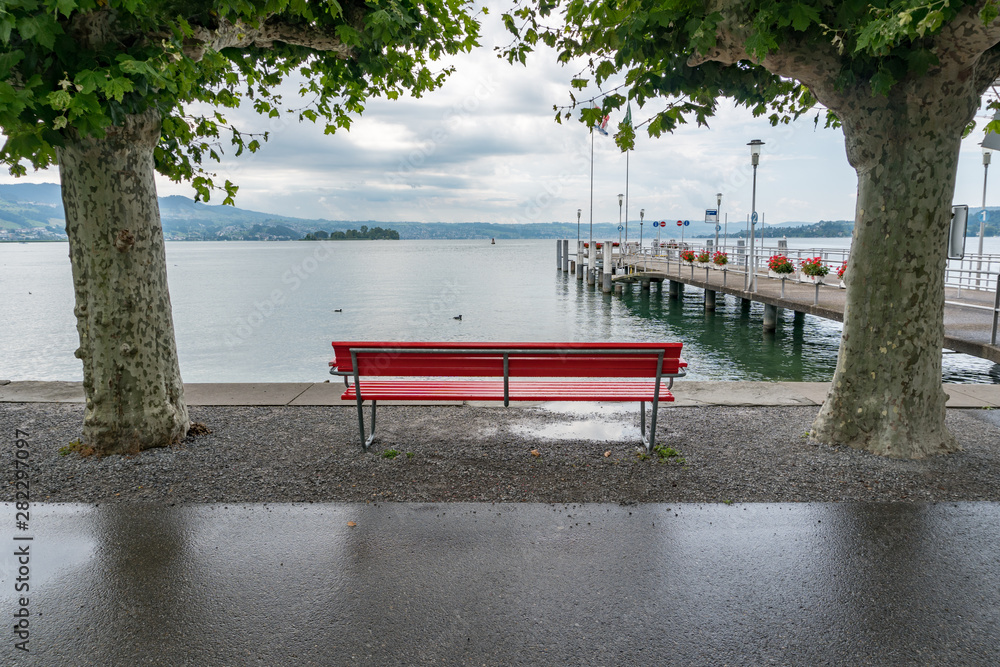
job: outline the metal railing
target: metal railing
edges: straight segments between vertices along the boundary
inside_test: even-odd
[[[718,251],[727,253],[726,273],[732,272],[742,276],[745,282],[749,270],[759,277],[768,277],[768,260],[772,255],[783,254],[797,266],[805,258],[820,257],[823,263],[830,268],[830,273],[822,286],[841,289],[841,282],[835,273],[848,259],[851,250],[844,248],[788,248],[782,245],[762,245],[755,248],[753,261],[749,261],[749,248],[741,245],[721,245],[717,247],[708,244],[687,242],[639,248],[631,243],[625,250],[625,260],[642,266],[644,270],[655,269],[665,261],[667,274],[671,272],[671,266],[682,267],[681,253],[689,249],[697,253],[707,250],[711,255]],[[946,300],[947,304],[959,307],[992,311],[990,345],[996,345],[1000,320],[1000,254],[977,254],[958,260],[948,260],[945,273],[945,288],[955,290],[954,299],[962,299],[965,290],[965,298],[974,300],[979,295],[982,304]],[[816,283],[814,305],[818,305],[821,283]],[[692,276],[703,266],[696,262],[691,266]],[[993,305],[988,305],[988,293],[993,293]],[[781,290],[784,296],[784,279]]]

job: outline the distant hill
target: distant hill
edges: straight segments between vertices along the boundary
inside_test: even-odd
[[[383,227],[398,231],[400,239],[576,239],[578,228],[576,222],[505,224],[478,222],[449,223],[389,222],[375,220],[347,221],[296,218],[226,206],[200,203],[177,195],[159,198],[161,221],[166,238],[176,240],[291,240],[319,231],[330,233],[352,229]],[[65,238],[65,222],[59,184],[39,184],[19,183],[0,185],[0,239],[4,230],[36,238]],[[764,224],[764,234],[768,237],[831,237],[850,236],[854,221],[821,221],[817,223]],[[593,236],[598,240],[619,239],[617,223],[594,223]],[[987,207],[987,236],[1000,235],[1000,207]],[[711,225],[693,221],[684,231],[688,238],[713,236]],[[969,236],[977,236],[981,209],[970,209]],[[660,231],[661,238],[678,238],[681,230],[670,224]],[[650,219],[641,227],[644,239],[654,238],[656,230]],[[629,221],[629,240],[638,240],[640,232],[639,221]],[[741,237],[743,224],[729,223],[730,236]],[[590,238],[590,224],[585,222],[580,227],[581,238]]]

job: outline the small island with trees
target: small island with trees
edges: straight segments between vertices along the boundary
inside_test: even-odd
[[[398,231],[391,229],[385,229],[379,226],[369,228],[365,225],[361,225],[360,230],[349,229],[345,231],[339,231],[328,232],[323,230],[307,233],[301,240],[307,241],[328,240],[399,240],[400,236]]]

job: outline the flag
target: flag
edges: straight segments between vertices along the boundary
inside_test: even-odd
[[[606,114],[596,126],[596,128],[603,136],[608,136],[607,126],[609,121],[610,116]],[[596,109],[600,107],[595,106]]]
[[[630,102],[627,107],[627,111],[623,121],[625,125],[631,128],[632,124],[632,115],[631,113]]]

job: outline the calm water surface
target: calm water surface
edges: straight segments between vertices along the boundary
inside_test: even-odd
[[[715,315],[704,313],[701,290],[687,289],[683,301],[673,301],[657,292],[608,297],[555,270],[554,241],[504,241],[494,245],[480,241],[323,242],[176,242],[167,244],[168,271],[182,375],[187,382],[325,381],[332,339],[479,341],[683,341],[691,380],[830,380],[836,361],[841,325],[807,315],[799,326],[788,311],[774,335],[762,333],[763,307],[758,304],[742,315],[737,300],[720,301]],[[73,314],[73,294],[67,244],[0,244],[0,378],[15,380],[81,380],[83,370],[73,355],[78,343]],[[946,354],[946,381],[1000,383],[998,365],[966,355]],[[801,247],[842,245],[846,239],[810,240]]]

